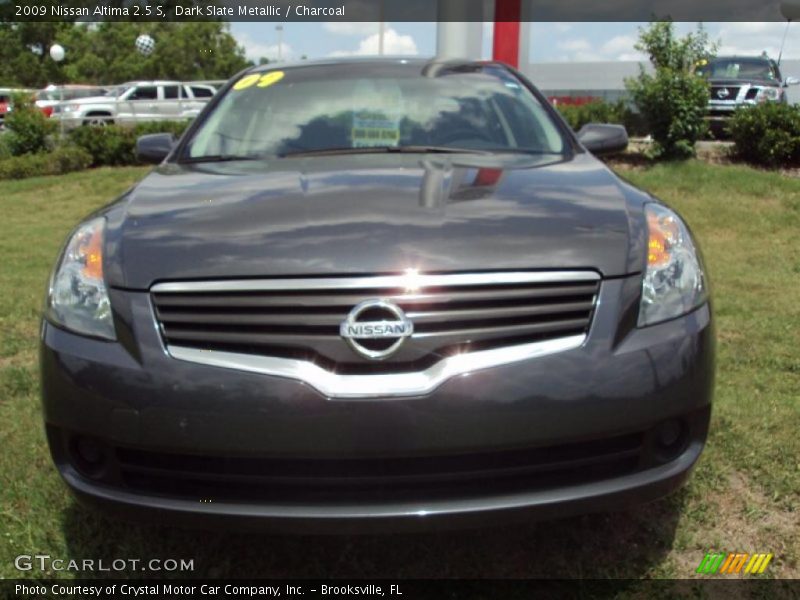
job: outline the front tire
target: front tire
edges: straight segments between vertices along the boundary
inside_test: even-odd
[[[108,114],[90,114],[84,119],[83,124],[85,126],[100,127],[104,127],[108,125],[112,125],[113,121],[110,117],[112,116]]]

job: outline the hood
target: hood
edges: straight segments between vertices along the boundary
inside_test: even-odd
[[[78,98],[70,100],[64,100],[63,103],[66,104],[76,104],[80,105],[91,104],[104,104],[113,103],[117,101],[116,97],[108,96],[92,96],[90,97]]]
[[[640,271],[644,253],[641,205],[647,198],[622,182],[592,155],[580,154],[569,160],[540,157],[446,157],[423,161],[419,155],[393,154],[281,159],[273,161],[159,166],[108,211],[106,274],[111,286],[143,290],[160,281],[199,279],[392,273],[414,268],[427,272],[441,272],[516,269],[595,269],[609,277]]]
[[[708,81],[711,86],[740,86],[749,84],[752,85],[776,87],[781,87],[780,83],[773,80],[765,80],[754,78],[708,78]]]

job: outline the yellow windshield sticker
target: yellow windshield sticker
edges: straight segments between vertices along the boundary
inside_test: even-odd
[[[244,77],[234,84],[233,90],[238,91],[244,90],[256,85],[260,88],[264,88],[274,84],[283,79],[285,73],[282,71],[274,71],[264,74],[252,74]]]
[[[264,88],[274,84],[280,81],[284,76],[284,71],[275,71],[263,75],[257,84],[259,88]]]
[[[239,91],[248,88],[256,84],[261,77],[261,74],[252,74],[242,78],[238,82],[233,85],[233,90]]]

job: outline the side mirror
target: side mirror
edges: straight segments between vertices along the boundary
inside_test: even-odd
[[[784,83],[784,87],[793,86],[800,84],[800,79],[799,79],[795,77],[786,77]]]
[[[583,126],[577,134],[578,139],[583,146],[590,152],[596,155],[604,155],[616,153],[624,151],[627,147],[629,141],[627,132],[624,126],[611,124],[596,124],[592,123]]]
[[[163,133],[140,136],[137,140],[136,145],[136,153],[138,158],[144,162],[153,163],[159,163],[165,159],[169,154],[177,141],[177,139],[173,134]]]

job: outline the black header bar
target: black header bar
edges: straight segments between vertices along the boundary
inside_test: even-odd
[[[328,21],[403,22],[494,21],[491,4],[483,0],[224,0],[118,0],[98,1],[76,0],[0,0],[0,21],[11,22],[52,21],[206,21],[210,20],[279,22]],[[782,21],[781,0],[522,0],[522,20],[539,22],[637,22],[668,19],[689,22],[742,21]]]

